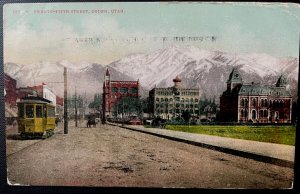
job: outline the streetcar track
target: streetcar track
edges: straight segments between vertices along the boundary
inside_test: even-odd
[[[18,150],[15,152],[11,153],[6,156],[7,158],[15,154],[25,150],[28,148],[29,148],[39,143],[50,139],[53,135],[45,139],[36,140],[38,141],[36,142],[35,142],[23,148]],[[64,130],[60,130],[54,133],[55,134],[56,134]]]

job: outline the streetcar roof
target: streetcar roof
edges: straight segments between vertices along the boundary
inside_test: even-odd
[[[29,96],[22,98],[20,102],[17,103],[36,103],[43,104],[47,104],[51,103],[51,101],[47,99],[41,97],[35,96]]]
[[[43,101],[37,100],[23,100],[19,102],[16,103],[21,104],[29,103],[28,104],[30,103],[33,104],[50,104],[48,103]]]

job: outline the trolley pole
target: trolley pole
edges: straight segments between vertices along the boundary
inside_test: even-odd
[[[76,85],[75,88],[75,127],[79,126],[78,125],[77,111],[77,96]]]
[[[67,69],[68,68],[64,67],[64,75],[63,73],[64,77],[64,134],[68,134],[68,111],[67,96]]]

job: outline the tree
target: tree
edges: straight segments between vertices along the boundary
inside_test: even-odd
[[[189,121],[191,117],[191,115],[189,111],[187,110],[185,110],[184,112],[183,110],[182,117],[183,118],[185,122],[189,122]]]
[[[88,106],[89,108],[93,108],[99,110],[101,109],[102,105],[102,95],[98,93],[94,95],[94,99],[93,100]]]
[[[113,115],[116,117],[121,114],[123,116],[121,117],[128,116],[134,116],[142,117],[143,109],[143,103],[141,99],[140,98],[132,97],[124,97],[118,101],[113,107]]]
[[[75,100],[76,98],[76,101],[77,105],[76,103],[77,108],[82,108],[83,106],[83,97],[79,95],[78,95],[75,97],[75,94],[73,95],[67,99],[69,109],[70,108],[75,108]]]

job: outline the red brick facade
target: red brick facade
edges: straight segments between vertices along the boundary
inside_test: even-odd
[[[5,103],[11,105],[11,106],[15,106],[16,105],[17,97],[17,93],[16,84],[17,84],[16,80],[10,77],[9,75],[5,74],[4,75],[4,81],[5,97]]]
[[[108,117],[112,117],[113,106],[120,100],[124,97],[129,96],[134,97],[138,97],[139,93],[139,82],[137,81],[111,81],[110,78],[110,73],[108,69],[106,70],[105,79],[103,85],[102,111],[103,115],[106,119]]]
[[[64,102],[64,98],[62,98],[58,96],[56,96],[56,104],[62,106],[63,106]]]
[[[287,84],[286,79],[282,76],[280,76],[276,84],[269,86],[258,84],[250,83],[252,84],[243,84],[242,80],[238,71],[235,68],[231,73],[227,82],[227,89],[220,98],[220,117],[221,121],[226,122],[237,122],[242,123],[246,122],[263,123],[291,123],[292,113],[292,98],[290,92],[287,88]]]

